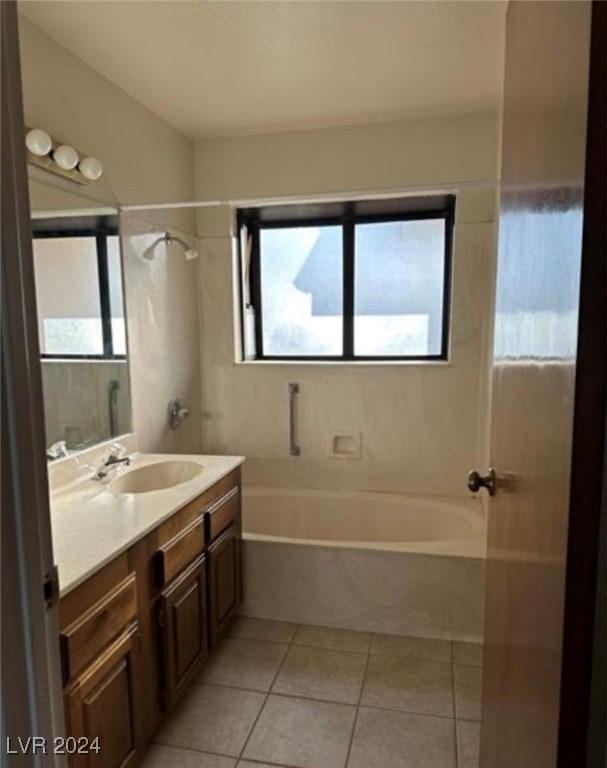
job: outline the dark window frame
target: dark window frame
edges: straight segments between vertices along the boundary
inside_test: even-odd
[[[94,237],[96,242],[98,280],[100,304],[100,316],[102,327],[103,354],[80,354],[40,353],[41,360],[60,360],[123,361],[127,359],[127,355],[113,353],[113,336],[111,324],[111,312],[107,247],[107,238],[119,235],[118,222],[116,216],[101,216],[96,218],[92,225],[90,217],[78,217],[39,219],[33,220],[32,239],[37,240],[42,239]]]
[[[250,287],[251,303],[255,310],[255,333],[256,355],[253,361],[285,362],[334,362],[345,363],[368,362],[444,362],[449,360],[453,247],[453,233],[455,218],[455,195],[446,195],[439,198],[410,198],[321,204],[241,209],[237,211],[238,230],[245,225],[252,242],[250,273]],[[427,219],[445,219],[445,250],[443,262],[443,297],[440,353],[431,355],[354,355],[355,229],[356,225],[422,220]],[[341,355],[268,355],[264,353],[263,342],[260,235],[262,230],[314,226],[337,226],[343,227],[343,261],[343,350]],[[241,359],[245,360],[244,349],[244,315],[242,257],[240,253],[240,308],[242,349]]]

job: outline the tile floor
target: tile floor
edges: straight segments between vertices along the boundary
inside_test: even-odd
[[[142,764],[143,768],[336,768],[476,768],[478,760],[482,647],[474,644],[378,635],[240,617],[205,666],[198,680],[162,728]]]

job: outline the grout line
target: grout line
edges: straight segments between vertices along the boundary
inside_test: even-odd
[[[289,653],[290,650],[293,646],[296,635],[300,625],[295,625],[295,630],[293,633],[290,643],[288,644],[283,657],[279,665],[257,714],[244,742],[237,759],[237,761],[243,760],[243,755],[250,740],[252,734],[264,709],[273,687]]]
[[[210,752],[206,750],[197,749],[196,747],[188,746],[188,747],[177,745],[173,743],[161,742],[155,740],[149,743],[152,745],[159,746],[193,753],[197,755],[204,755],[213,757],[217,756],[234,760],[238,760],[238,758],[233,755],[229,755],[225,753],[217,752]],[[146,756],[142,757],[142,764]]]
[[[355,710],[355,714],[353,723],[345,761],[344,768],[347,768],[349,762],[356,729],[360,710],[358,705]]]
[[[382,653],[372,653],[369,655],[373,658],[377,658],[390,659],[394,661],[399,661],[415,663],[417,662],[441,665],[450,667],[454,665],[451,660],[437,659],[430,659],[430,658],[413,655],[399,654],[401,655]]]
[[[452,699],[454,718],[454,748],[455,764],[456,768],[459,768],[460,757],[458,749],[457,728],[457,717],[456,694],[455,669],[455,646],[452,642],[452,663],[451,667],[452,687]]]
[[[293,764],[285,763],[277,763],[270,759],[270,760],[261,761],[256,759],[247,758],[240,758],[237,764],[238,766],[243,759],[247,762],[254,765],[267,766],[265,765],[273,766],[273,768],[300,768],[302,767]]]
[[[350,758],[360,710],[364,687],[366,681],[369,664],[371,657],[372,638],[370,635],[367,649],[366,660],[361,682],[359,694],[356,706],[354,721],[346,755],[345,768],[347,768]]]

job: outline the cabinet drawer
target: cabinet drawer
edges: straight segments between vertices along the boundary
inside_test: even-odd
[[[131,574],[86,611],[77,619],[62,630],[60,636],[64,683],[70,679],[81,670],[132,621],[137,617],[137,597],[135,572]]]
[[[203,552],[205,544],[204,525],[204,514],[202,514],[183,530],[170,540],[160,547],[156,555],[157,563],[158,583],[162,586],[166,585],[198,556]]]
[[[209,531],[209,539],[213,540],[225,530],[227,529],[230,524],[235,523],[239,528],[240,524],[240,497],[239,488],[237,485],[207,508],[208,523]]]

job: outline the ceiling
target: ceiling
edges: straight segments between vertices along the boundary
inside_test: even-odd
[[[53,0],[27,0],[19,4],[21,13],[46,33],[182,133],[193,138],[335,126],[497,109],[501,97],[505,2],[453,0],[249,0],[236,2],[201,0],[132,0],[61,2]]]

